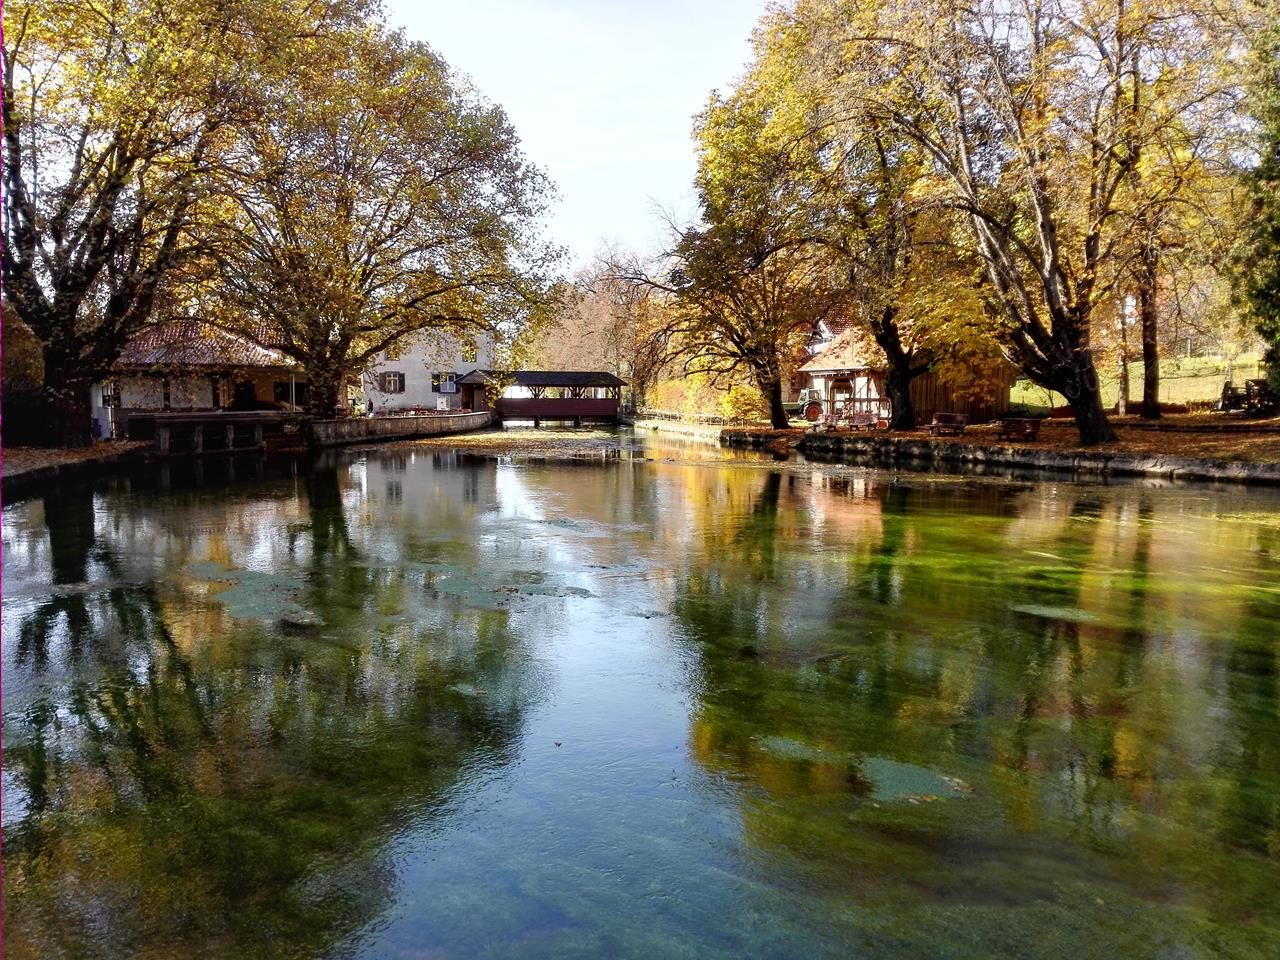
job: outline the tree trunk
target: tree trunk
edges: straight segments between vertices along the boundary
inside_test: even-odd
[[[887,362],[885,389],[891,404],[891,427],[898,430],[912,430],[917,425],[910,395],[910,383],[915,377],[924,371],[924,367],[912,368],[913,357],[904,346],[896,324],[896,308],[888,305],[883,310],[878,320],[870,325],[874,339],[885,355]]]
[[[916,425],[914,410],[910,394],[910,384],[915,375],[912,370],[910,359],[903,354],[896,357],[890,357],[885,382],[885,390],[891,405],[891,427],[896,430],[913,430]]]
[[[1122,417],[1126,415],[1130,397],[1129,378],[1128,374],[1129,358],[1127,351],[1122,347],[1119,358],[1118,375],[1119,373],[1117,404],[1117,415]]]
[[[1079,432],[1081,444],[1087,446],[1113,441],[1116,435],[1107,418],[1102,402],[1101,389],[1091,355],[1086,349],[1077,353],[1070,378],[1056,388],[1069,400]]]
[[[1146,419],[1159,419],[1161,415],[1159,400],[1159,368],[1157,300],[1156,296],[1158,253],[1149,247],[1141,259],[1139,270],[1138,303],[1141,328],[1143,367],[1144,371],[1142,417]]]
[[[41,418],[46,426],[49,445],[70,448],[83,448],[91,445],[91,414],[89,398],[90,383],[81,376],[77,376],[70,372],[71,365],[66,358],[46,348],[44,352],[44,377],[41,395]]]
[[[786,429],[791,425],[783,403],[781,379],[774,378],[761,385],[769,404],[771,425],[775,429]]]
[[[341,374],[322,369],[313,369],[308,371],[308,393],[307,412],[310,417],[317,419],[331,419],[337,415],[339,395],[344,379]]]

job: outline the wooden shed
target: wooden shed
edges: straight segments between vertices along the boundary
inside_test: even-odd
[[[887,420],[893,412],[885,390],[886,365],[882,356],[872,355],[861,332],[849,327],[828,346],[799,369],[808,379],[809,387],[817,392],[828,414],[850,403],[857,413],[871,413]],[[1020,374],[1011,364],[1001,363],[995,370],[985,376],[980,389],[967,388],[961,392],[931,371],[917,377],[911,382],[910,393],[916,421],[925,424],[938,412],[965,413],[971,422],[985,422],[1005,416],[1009,409],[1011,387]]]

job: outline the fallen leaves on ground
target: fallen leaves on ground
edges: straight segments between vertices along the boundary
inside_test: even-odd
[[[90,447],[71,449],[20,447],[4,447],[3,452],[3,471],[5,475],[12,476],[44,468],[96,460],[109,460],[129,451],[149,446],[148,442],[136,441],[112,441],[96,443]]]

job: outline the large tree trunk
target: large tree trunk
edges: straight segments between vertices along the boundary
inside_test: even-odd
[[[1077,353],[1067,381],[1056,387],[1069,400],[1079,432],[1081,444],[1087,446],[1113,441],[1116,436],[1103,407],[1100,385],[1093,363],[1091,354],[1085,349]]]
[[[345,378],[342,373],[323,367],[314,367],[308,370],[308,388],[307,415],[315,419],[331,419],[337,416],[340,394]]]
[[[1159,371],[1157,289],[1158,252],[1149,244],[1140,261],[1139,268],[1138,305],[1141,327],[1143,367],[1144,371],[1142,417],[1148,419],[1158,419],[1161,415],[1159,403]]]
[[[885,390],[891,405],[891,427],[896,430],[913,430],[916,425],[914,410],[910,394],[910,382],[917,374],[912,369],[910,359],[903,354],[895,358],[890,356],[885,383]]]
[[[787,429],[790,425],[789,418],[784,407],[782,391],[782,384],[780,379],[775,378],[762,385],[762,389],[769,403],[771,424],[774,429]]]
[[[885,355],[887,362],[885,390],[891,405],[891,427],[897,430],[910,430],[915,428],[916,422],[910,394],[910,384],[914,378],[924,372],[926,367],[912,367],[913,357],[903,345],[896,323],[896,307],[886,306],[878,320],[870,325],[874,339]]]
[[[46,348],[44,352],[44,377],[41,398],[41,416],[49,445],[70,448],[83,448],[92,445],[89,390],[90,382],[73,370],[73,364],[59,353]]]

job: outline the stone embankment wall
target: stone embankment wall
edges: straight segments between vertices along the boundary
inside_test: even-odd
[[[480,429],[491,425],[493,416],[490,411],[470,413],[341,419],[337,420],[316,420],[307,422],[304,427],[308,442],[315,446],[330,446],[353,443],[403,439],[463,433]]]
[[[834,433],[799,434],[795,431],[726,430],[721,433],[721,442],[727,446],[771,449],[785,442],[813,459],[870,465],[935,468],[951,467],[982,472],[1011,469],[1023,477],[1032,473],[1065,474],[1080,479],[1105,479],[1113,477],[1142,477],[1162,479],[1280,485],[1280,463],[1260,463],[1208,460],[1173,456],[1081,450],[1061,450],[996,444],[992,445],[932,439]]]

